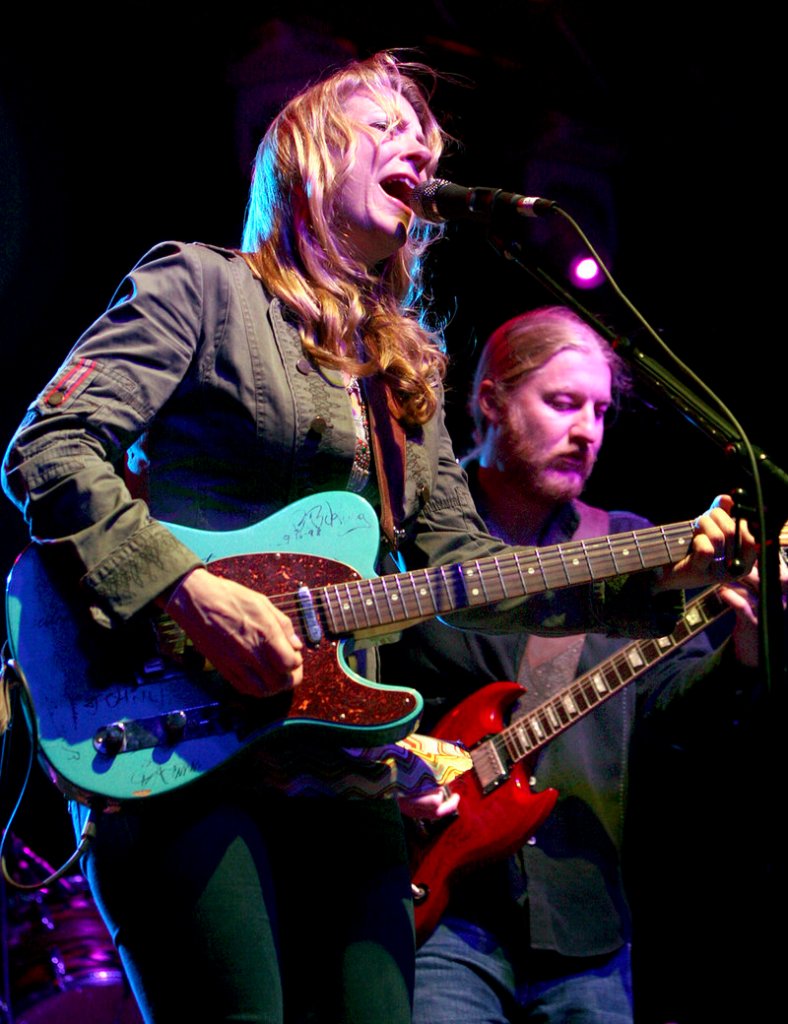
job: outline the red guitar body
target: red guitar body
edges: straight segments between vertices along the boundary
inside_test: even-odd
[[[413,840],[411,847],[411,875],[413,883],[417,942],[422,943],[434,930],[447,906],[452,885],[461,873],[486,862],[501,859],[516,852],[537,829],[552,811],[558,796],[553,788],[534,794],[529,787],[527,762],[511,765],[506,781],[485,795],[474,768],[449,783],[448,789],[461,794],[457,815],[445,824],[439,824],[436,832],[427,831]],[[471,750],[480,742],[506,727],[506,712],[524,692],[523,687],[511,682],[496,682],[469,696],[442,719],[431,733],[438,738],[460,744]]]

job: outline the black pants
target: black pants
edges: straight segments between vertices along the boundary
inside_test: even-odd
[[[220,800],[214,792],[201,792],[197,786],[102,817],[85,868],[94,896],[120,953],[145,1019],[156,1024],[235,1021],[340,1024],[408,1024],[412,994],[414,947],[409,873],[399,811],[394,802],[246,796]]]

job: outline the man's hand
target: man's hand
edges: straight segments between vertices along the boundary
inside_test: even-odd
[[[760,590],[759,575],[757,565],[751,572],[734,583],[723,586],[720,591],[720,595],[735,611],[735,621],[732,633],[732,641],[736,657],[740,664],[749,667],[758,667],[760,654],[758,613]],[[781,557],[779,566],[783,608],[786,608],[786,596],[788,592],[788,568]]]
[[[400,796],[398,800],[401,811],[407,817],[424,820],[434,820],[442,818],[455,812],[460,802],[460,796],[457,792],[450,796],[443,786],[415,796]]]

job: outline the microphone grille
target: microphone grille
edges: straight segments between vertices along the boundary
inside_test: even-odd
[[[447,218],[442,215],[437,208],[435,200],[441,190],[450,184],[446,179],[434,178],[420,183],[412,190],[409,201],[411,208],[420,219],[435,223],[444,223]]]

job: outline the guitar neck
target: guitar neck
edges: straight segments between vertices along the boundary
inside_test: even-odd
[[[686,554],[694,533],[693,522],[683,522],[539,548],[526,548],[469,562],[359,580],[312,591],[311,598],[322,610],[329,630],[336,635],[355,634],[380,627],[411,625],[440,615],[601,580],[673,563]]]
[[[498,781],[508,768],[541,749],[545,744],[606,701],[674,650],[705,629],[731,608],[720,597],[719,588],[715,587],[690,602],[673,633],[665,637],[632,641],[596,667],[578,678],[557,694],[531,711],[522,715],[493,737],[481,743],[470,752],[483,789],[487,789]]]

